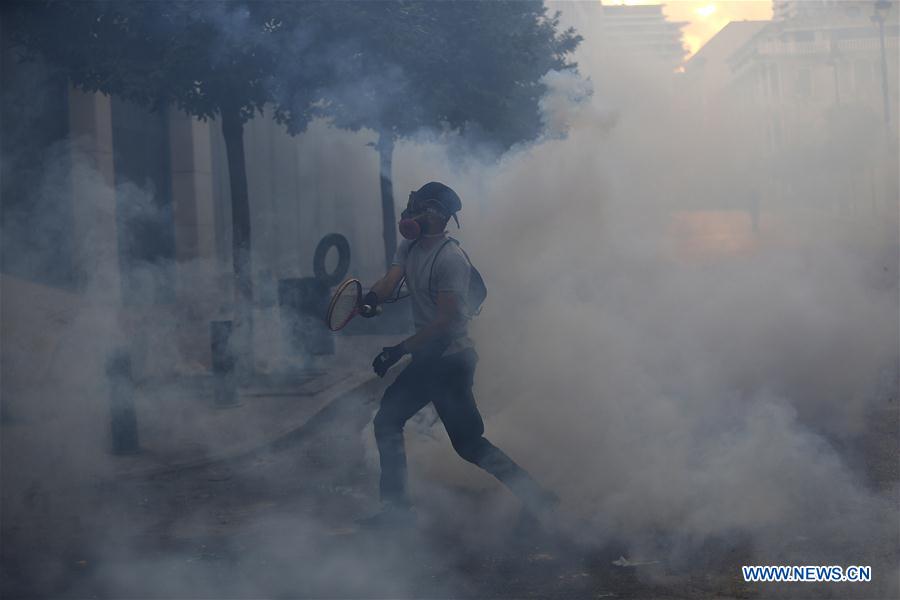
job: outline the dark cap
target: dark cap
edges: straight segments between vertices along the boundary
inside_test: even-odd
[[[447,212],[449,217],[462,209],[460,197],[449,187],[439,182],[429,182],[413,193],[413,197],[418,201],[435,200],[440,203]]]

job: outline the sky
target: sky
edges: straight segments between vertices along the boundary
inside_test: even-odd
[[[768,0],[728,0],[724,1],[696,0],[675,0],[665,3],[664,12],[671,21],[690,22],[683,28],[685,45],[689,48],[691,55],[695,52],[729,22],[739,20],[767,20],[772,18],[772,3]],[[653,0],[624,0],[622,1],[607,1],[606,4],[661,4]]]

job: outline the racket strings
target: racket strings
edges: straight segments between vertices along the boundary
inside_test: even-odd
[[[343,286],[335,297],[328,316],[328,325],[330,329],[335,330],[341,328],[353,315],[358,308],[361,293],[359,284],[354,281],[349,284]]]
[[[344,322],[351,314],[357,306],[357,296],[354,291],[348,290],[341,294],[335,303],[334,309],[332,313],[332,324],[336,326]]]

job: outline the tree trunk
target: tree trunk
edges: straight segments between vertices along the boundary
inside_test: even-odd
[[[379,153],[380,171],[380,185],[383,222],[383,236],[385,248],[385,260],[386,268],[389,269],[395,253],[397,245],[396,233],[397,229],[392,182],[392,157],[395,139],[391,132],[381,130],[376,147]]]
[[[230,185],[232,216],[232,250],[234,279],[235,329],[234,342],[238,373],[245,375],[251,372],[253,364],[252,331],[252,297],[251,229],[243,134],[243,124],[238,106],[222,109],[222,128],[226,149]]]

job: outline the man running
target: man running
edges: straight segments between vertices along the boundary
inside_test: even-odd
[[[454,448],[461,457],[492,474],[518,496],[529,509],[537,512],[556,503],[555,495],[541,488],[529,474],[483,436],[484,425],[472,392],[474,372],[478,358],[467,330],[471,307],[469,303],[472,268],[466,255],[445,230],[447,223],[461,208],[461,200],[451,188],[438,182],[430,182],[410,194],[407,207],[401,215],[400,230],[404,237],[387,274],[374,284],[362,303],[372,309],[363,311],[362,316],[375,316],[378,303],[390,298],[405,275],[412,305],[415,334],[395,346],[387,347],[374,359],[373,368],[380,377],[407,354],[412,354],[412,360],[385,392],[374,420],[375,435],[380,456],[382,511],[363,522],[373,526],[413,523],[414,518],[406,488],[407,470],[403,433],[405,422],[432,401],[448,433]]]

